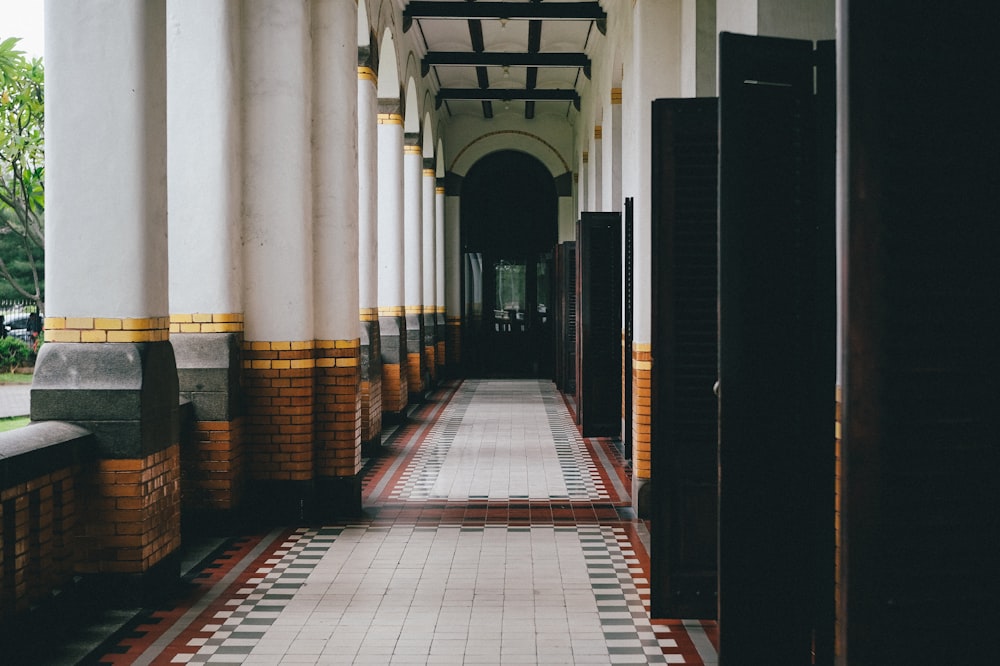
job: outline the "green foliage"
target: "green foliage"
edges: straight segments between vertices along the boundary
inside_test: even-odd
[[[40,59],[27,60],[16,48],[17,37],[0,41],[0,275],[13,291],[8,297],[31,298],[41,309],[43,297],[42,263],[44,246],[44,70]],[[0,296],[7,296],[7,292],[0,291]]]
[[[0,369],[4,372],[11,372],[25,362],[29,357],[31,352],[27,344],[16,338],[8,336],[4,338],[0,339]]]

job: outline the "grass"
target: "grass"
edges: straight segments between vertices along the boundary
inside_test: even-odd
[[[0,432],[4,432],[26,426],[30,420],[28,416],[0,418]]]
[[[32,374],[18,373],[0,373],[0,384],[31,384],[33,375]]]

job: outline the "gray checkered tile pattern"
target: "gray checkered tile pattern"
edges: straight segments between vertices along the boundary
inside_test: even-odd
[[[466,380],[429,431],[425,440],[389,493],[389,501],[549,500],[607,501],[610,497],[600,475],[566,407],[550,382],[535,380]]]

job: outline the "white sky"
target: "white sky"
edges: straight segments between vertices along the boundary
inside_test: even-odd
[[[10,37],[19,37],[23,39],[16,45],[19,50],[24,51],[29,58],[40,57],[44,56],[44,0],[0,0],[0,42]]]

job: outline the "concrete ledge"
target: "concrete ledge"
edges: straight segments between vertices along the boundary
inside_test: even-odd
[[[64,422],[49,421],[36,423],[11,431],[0,433],[0,488],[6,489],[42,476],[56,470],[69,468],[82,463],[93,456],[95,445],[94,434],[82,427]]]

